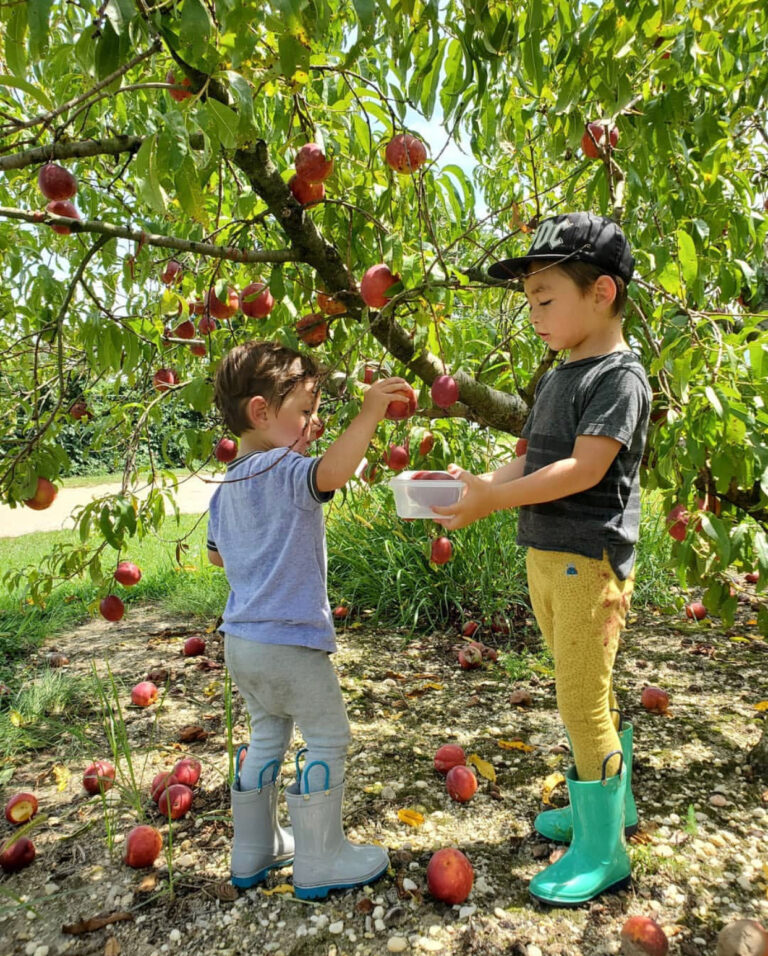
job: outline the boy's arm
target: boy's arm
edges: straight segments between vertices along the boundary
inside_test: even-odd
[[[219,552],[209,548],[207,553],[209,562],[214,565],[220,567],[224,568],[224,563],[222,558]]]
[[[486,482],[496,485],[501,484],[521,478],[524,472],[526,457],[523,455],[508,462],[494,471],[481,476]]]
[[[316,485],[319,492],[328,492],[343,487],[352,476],[363,458],[377,427],[378,422],[384,418],[389,402],[396,400],[409,400],[409,395],[403,390],[407,383],[403,378],[394,377],[375,381],[366,392],[361,410],[346,429],[330,446],[320,460],[316,473]]]
[[[448,529],[462,528],[498,510],[553,501],[594,487],[604,476],[622,446],[621,441],[605,436],[581,435],[576,438],[571,457],[553,462],[519,479],[492,483],[466,472],[454,465],[448,466],[451,473],[467,483],[464,495],[456,505],[432,508],[441,517],[434,520]]]

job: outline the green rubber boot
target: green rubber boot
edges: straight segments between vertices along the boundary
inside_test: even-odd
[[[560,860],[538,873],[529,883],[529,891],[534,898],[547,905],[566,907],[580,905],[607,891],[614,891],[624,888],[629,884],[631,867],[624,836],[624,816],[626,781],[626,773],[622,768],[619,774],[606,779],[605,768],[608,760],[621,752],[617,751],[607,756],[603,764],[603,777],[596,781],[578,781],[574,768],[570,768],[566,776],[573,815],[573,838],[569,848]]]
[[[631,787],[633,754],[633,726],[631,722],[624,721],[619,735],[627,777],[625,805],[625,837],[631,837],[638,829],[638,814]],[[535,830],[550,841],[569,844],[572,838],[572,813],[570,805],[562,808],[544,811],[538,814],[534,822]]]

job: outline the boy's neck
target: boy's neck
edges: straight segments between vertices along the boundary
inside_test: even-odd
[[[618,351],[628,351],[629,347],[624,338],[620,319],[597,334],[591,335],[568,352],[565,364],[612,353]]]
[[[254,452],[263,452],[269,450],[275,446],[269,442],[268,436],[253,429],[250,429],[241,433],[239,439],[238,458]]]

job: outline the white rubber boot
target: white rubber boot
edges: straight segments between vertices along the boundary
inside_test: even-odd
[[[304,770],[304,790],[310,769],[317,767],[325,768],[326,789],[312,792],[300,792],[299,781],[285,789],[285,795],[291,819],[295,843],[293,878],[295,896],[301,899],[324,899],[331,890],[354,888],[372,883],[384,874],[390,864],[385,848],[373,845],[354,845],[347,840],[342,826],[342,807],[344,792],[344,783],[328,790],[329,774],[327,765],[321,761],[314,761]]]
[[[279,792],[279,765],[277,760],[270,761],[260,770],[257,789],[240,791],[239,755],[246,748],[242,747],[237,751],[235,780],[230,790],[234,833],[231,857],[231,881],[235,886],[243,888],[251,887],[265,880],[270,870],[288,865],[293,860],[294,846],[292,832],[279,826],[277,812]],[[263,783],[265,776],[269,777],[268,783]]]

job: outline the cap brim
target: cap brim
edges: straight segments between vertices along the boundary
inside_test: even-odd
[[[491,278],[511,281],[521,279],[524,275],[528,266],[534,261],[549,261],[556,263],[570,257],[551,253],[549,254],[537,254],[530,256],[525,256],[503,260],[491,265],[488,270],[488,274]]]

